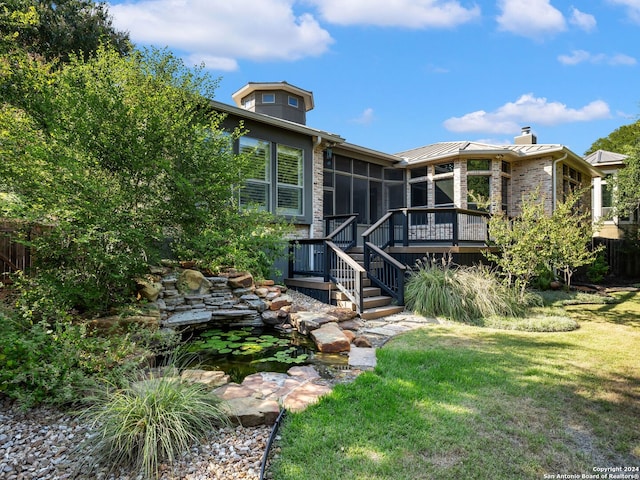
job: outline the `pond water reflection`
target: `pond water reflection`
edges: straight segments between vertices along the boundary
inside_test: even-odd
[[[318,352],[313,341],[295,331],[283,332],[273,329],[265,329],[245,328],[225,330],[215,328],[197,332],[187,341],[187,352],[195,356],[194,362],[201,368],[222,370],[231,377],[231,381],[239,383],[248,375],[259,372],[276,372],[285,373],[294,365],[315,365],[321,373],[331,376],[331,371],[345,368],[349,358],[344,355],[329,355]]]

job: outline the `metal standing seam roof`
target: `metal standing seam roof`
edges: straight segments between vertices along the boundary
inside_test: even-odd
[[[477,153],[506,154],[510,153],[519,156],[529,156],[562,151],[565,147],[559,144],[494,145],[477,142],[463,141],[456,142],[441,142],[394,154],[404,159],[407,164],[412,164],[420,162],[437,160],[455,156],[468,152]]]
[[[628,156],[623,154],[602,150],[598,150],[585,157],[585,160],[591,164],[597,167],[606,166],[619,166],[623,165]]]

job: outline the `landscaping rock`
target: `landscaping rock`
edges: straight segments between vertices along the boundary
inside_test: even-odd
[[[245,398],[235,398],[227,401],[222,405],[229,416],[229,420],[235,425],[240,425],[244,427],[252,427],[260,425],[273,425],[279,414],[280,408],[277,401],[271,400],[265,400],[249,397]]]
[[[283,294],[285,295],[280,295],[275,298],[271,301],[270,309],[275,311],[279,310],[284,307],[287,306],[291,305],[293,301],[291,297],[289,295]]]
[[[244,272],[234,276],[230,276],[228,280],[228,284],[231,288],[235,289],[244,288],[251,288],[254,284],[254,278],[250,273]]]
[[[188,310],[173,315],[167,318],[163,323],[166,326],[176,327],[177,326],[186,326],[210,322],[212,318],[212,312],[205,310]]]
[[[303,335],[307,335],[312,331],[328,323],[337,321],[336,317],[322,312],[300,311],[298,312],[292,312],[290,315],[292,325]]]
[[[274,326],[278,325],[282,323],[283,323],[281,318],[279,317],[278,312],[277,312],[269,310],[262,312],[262,320],[265,325]]]
[[[201,272],[194,270],[187,269],[180,273],[177,283],[177,287],[180,293],[190,295],[207,293],[211,287],[211,283],[207,280]]]
[[[370,341],[366,337],[362,336],[358,336],[353,340],[353,344],[357,347],[362,348],[372,348],[372,345]]]
[[[328,323],[311,332],[311,337],[314,341],[319,351],[323,353],[333,353],[348,352],[350,349],[350,342],[336,323]]]
[[[195,383],[200,383],[209,388],[215,388],[229,383],[230,377],[222,371],[216,370],[212,371],[199,369],[187,369],[182,372],[181,377],[184,380]]]

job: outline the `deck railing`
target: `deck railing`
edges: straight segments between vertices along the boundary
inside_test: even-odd
[[[488,240],[488,224],[489,214],[477,211],[452,208],[403,208],[390,211],[363,234],[364,242],[370,242],[382,249],[392,246],[405,246],[427,244],[446,244],[454,246],[467,243],[486,244]]]
[[[389,247],[436,244],[457,246],[462,243],[486,244],[488,240],[488,214],[482,212],[452,208],[403,208],[390,211],[363,234],[364,256],[365,268],[372,282],[394,298],[398,304],[404,304],[404,282],[407,268],[386,251]]]

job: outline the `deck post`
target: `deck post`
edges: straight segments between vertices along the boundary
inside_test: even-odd
[[[330,278],[331,260],[330,256],[329,247],[326,240],[323,242],[324,258],[324,270],[323,274],[324,278],[324,282],[329,282]]]
[[[457,246],[459,243],[459,226],[458,224],[459,214],[455,209],[453,210],[452,211],[452,225],[453,233],[452,231],[453,236],[452,241],[453,246]]]
[[[403,208],[402,213],[403,217],[402,218],[403,243],[402,243],[405,247],[409,245],[409,227],[408,210]]]

